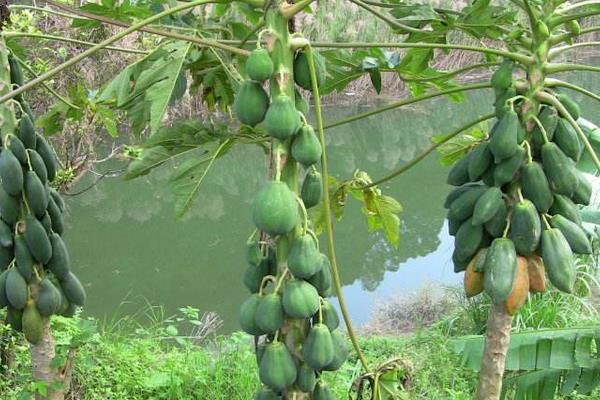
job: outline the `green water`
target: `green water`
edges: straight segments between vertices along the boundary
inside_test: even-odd
[[[193,208],[181,222],[173,219],[173,199],[166,185],[170,172],[166,167],[131,183],[117,178],[108,179],[81,195],[68,199],[69,217],[66,237],[77,272],[87,288],[89,301],[85,313],[99,317],[111,317],[140,307],[144,301],[164,306],[169,315],[180,307],[190,305],[204,312],[214,311],[224,320],[223,333],[237,329],[237,309],[248,294],[241,282],[245,264],[243,254],[244,244],[252,229],[249,203],[266,175],[263,155],[257,148],[245,147],[232,152],[219,162],[210,173]],[[454,274],[450,259],[453,247],[444,219],[443,198],[449,189],[445,182],[446,170],[440,166],[436,155],[432,154],[419,165],[401,177],[381,187],[385,193],[398,199],[403,206],[400,248],[392,248],[379,233],[369,233],[359,207],[355,202],[349,202],[345,217],[335,228],[342,277],[353,320],[359,324],[367,321],[375,303],[399,295],[405,295],[427,284],[455,284],[462,276]],[[456,106],[445,99],[427,102],[420,106],[389,112],[327,131],[330,160],[333,175],[340,179],[350,177],[356,169],[366,170],[374,179],[388,174],[428,147],[432,136],[446,133],[490,111],[491,93],[479,92],[470,95],[466,102]],[[329,107],[325,112],[328,121],[333,121],[367,108],[356,107]],[[583,102],[584,115],[598,124],[597,105],[579,96],[573,96]],[[598,92],[598,82],[588,82],[587,88]],[[132,304],[119,308],[124,301]],[[90,178],[80,182],[85,187]]]

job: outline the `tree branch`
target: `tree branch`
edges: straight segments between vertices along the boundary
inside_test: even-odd
[[[492,88],[491,84],[486,82],[463,86],[456,88],[436,92],[417,97],[394,102],[380,108],[351,116],[347,118],[325,125],[324,129],[328,129],[342,125],[362,119],[387,111],[423,101],[437,97],[459,92],[474,90]]]
[[[564,72],[579,71],[600,72],[600,67],[590,66],[591,65],[571,64],[562,64],[564,63],[558,64],[559,63],[554,64],[550,63],[545,65],[544,69],[547,74],[554,74]]]
[[[548,59],[550,60],[567,51],[578,48],[583,47],[585,47],[600,46],[600,42],[594,41],[592,42],[582,42],[555,48],[551,50],[550,50]]]
[[[546,87],[562,87],[578,92],[591,98],[597,101],[600,101],[600,96],[586,89],[570,83],[558,79],[548,78],[545,82]]]
[[[394,172],[373,182],[363,188],[367,188],[380,185],[397,177],[414,167],[416,165],[439,147],[466,130],[480,123],[495,117],[495,113],[491,113],[481,117],[454,131],[445,136],[443,139],[431,146],[420,154]]]
[[[406,82],[428,82],[444,78],[450,78],[464,73],[475,69],[486,68],[499,65],[499,63],[481,63],[468,66],[458,69],[451,71],[446,71],[439,74],[439,75],[422,78],[408,78],[402,77],[402,80]],[[392,69],[388,72],[398,72]]]
[[[10,39],[24,37],[34,38],[78,44],[86,46],[93,46],[97,44],[97,43],[90,42],[64,37],[50,35],[40,34],[21,32],[4,32],[3,35],[6,39]],[[149,54],[148,51],[111,46],[107,46],[103,49],[136,54]]]

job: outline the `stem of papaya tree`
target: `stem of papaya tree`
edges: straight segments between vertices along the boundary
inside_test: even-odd
[[[392,173],[371,183],[363,188],[368,188],[380,185],[397,177],[409,170],[416,165],[439,147],[453,138],[462,132],[478,124],[495,117],[496,113],[490,113],[479,118],[461,127],[450,133],[407,163]]]
[[[64,70],[78,63],[106,47],[143,27],[161,19],[167,16],[175,13],[202,5],[213,3],[226,3],[230,0],[197,0],[192,2],[179,5],[179,6],[165,10],[148,18],[134,24],[128,28],[110,37],[98,44],[70,59],[66,62],[41,75],[37,78],[14,90],[0,97],[0,104],[4,103],[7,101],[53,77]],[[241,49],[235,49],[241,51]]]
[[[600,67],[590,66],[591,65],[571,64],[556,64],[550,63],[545,65],[545,70],[547,74],[555,74],[563,72],[581,71],[596,72],[600,72]]]
[[[600,42],[596,41],[591,41],[593,42],[587,42],[573,43],[575,44],[559,47],[554,49],[550,52],[549,59],[553,59],[559,55],[567,51],[583,47],[589,47],[600,46]]]
[[[364,370],[370,372],[369,366],[356,337],[342,291],[342,286],[335,251],[333,228],[331,218],[332,217],[330,204],[327,155],[322,114],[315,62],[312,49],[309,44],[306,51],[312,85],[315,114],[317,125],[317,129],[322,148],[321,165],[321,172],[323,179],[323,203],[325,226],[328,248],[328,252],[331,265],[335,289],[340,307],[348,332],[351,341]]]
[[[78,44],[86,46],[93,46],[97,44],[97,43],[90,42],[64,37],[49,35],[32,33],[20,32],[3,32],[3,34],[6,39],[21,38],[35,38],[39,39],[57,41]],[[148,54],[148,51],[133,49],[129,49],[121,47],[107,46],[103,49],[136,54]]]
[[[600,101],[600,96],[586,89],[568,82],[556,79],[551,78],[547,78],[544,86],[551,87],[562,87],[578,92],[595,100]]]
[[[488,82],[461,86],[446,90],[436,92],[412,98],[406,99],[391,103],[382,107],[362,113],[353,115],[349,117],[328,124],[324,126],[324,129],[328,129],[349,123],[375,115],[387,111],[434,98],[460,92],[474,90],[487,89],[493,86]]]

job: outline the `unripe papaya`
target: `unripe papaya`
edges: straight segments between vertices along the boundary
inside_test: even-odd
[[[308,167],[318,162],[321,158],[322,150],[319,140],[316,135],[312,126],[308,125],[304,125],[300,129],[295,137],[294,137],[291,149],[292,156],[296,161],[300,162],[303,166]]]
[[[301,190],[301,198],[303,202],[305,207],[308,209],[313,207],[320,203],[322,195],[323,190],[322,185],[322,177],[320,173],[316,169],[312,168],[307,172],[302,185]]]
[[[10,149],[4,149],[0,154],[0,177],[2,181],[2,186],[8,194],[15,196],[22,192],[24,180],[23,171],[19,161],[15,156]]]
[[[553,216],[550,221],[551,226],[560,230],[564,236],[573,252],[580,254],[592,254],[592,246],[584,230],[580,226],[561,215],[558,214]]]
[[[550,184],[550,188],[556,193],[562,194],[567,196],[571,196],[575,190],[578,183],[577,175],[575,171],[575,167],[573,161],[566,156],[555,143],[550,142],[543,145],[541,152],[542,164],[547,177]]]
[[[498,238],[493,241],[486,254],[484,270],[484,288],[486,292],[491,298],[493,302],[500,303],[506,300],[511,293],[517,268],[517,257],[514,243],[509,238]]]
[[[265,124],[268,135],[283,141],[288,139],[297,133],[302,124],[299,112],[297,111],[291,98],[285,94],[276,95],[267,111],[265,118]]]
[[[12,247],[1,247],[0,245],[0,271],[5,270],[7,269],[10,264],[14,259],[14,252]]]
[[[309,393],[313,391],[315,387],[316,383],[316,374],[314,370],[309,366],[307,364],[303,363],[298,370],[298,374],[296,382],[296,386],[303,392]]]
[[[28,148],[27,152],[29,156],[30,163],[33,170],[43,184],[46,184],[48,180],[48,169],[46,166],[45,162],[37,151],[29,149]]]
[[[308,335],[305,340],[302,347],[304,360],[309,366],[315,370],[320,370],[327,366],[334,359],[334,354],[333,341],[328,327],[323,324],[315,324],[310,330]]]
[[[585,174],[580,171],[577,171],[578,183],[576,188],[572,195],[572,199],[574,203],[578,204],[589,205],[591,200],[592,191],[593,191],[591,182],[586,176]]]
[[[281,395],[278,394],[269,388],[267,387],[263,387],[257,393],[254,398],[254,400],[280,400],[282,399]]]
[[[7,276],[9,271],[6,270],[1,273],[0,274],[0,309],[1,309],[9,305],[9,302],[6,293],[6,284]]]
[[[69,252],[62,238],[57,233],[53,233],[49,236],[52,249],[52,256],[46,266],[46,268],[52,272],[57,278],[62,280],[67,279],[71,269],[71,264]]]
[[[269,275],[269,262],[267,258],[264,258],[257,266],[250,264],[247,268],[245,272],[243,280],[244,284],[248,290],[252,293],[257,293],[259,292],[262,281],[265,276]]]
[[[482,195],[487,191],[487,187],[482,186],[478,186],[467,191],[459,196],[450,206],[448,217],[450,218],[462,221],[472,216],[477,202]]]
[[[501,119],[511,108],[507,103],[507,99],[508,100],[516,96],[516,91],[514,87],[511,87],[503,91],[497,96],[494,104],[496,116]]]
[[[582,226],[582,220],[577,205],[571,200],[567,197],[562,195],[554,195],[554,202],[550,210],[550,214],[555,215],[561,215],[578,225]]]
[[[29,115],[26,113],[21,116],[21,120],[19,122],[19,127],[18,138],[22,141],[26,148],[35,149],[36,147],[36,134],[33,122]]]
[[[0,220],[0,246],[8,248],[13,246],[13,234],[12,230],[5,222]]]
[[[6,138],[7,144],[7,148],[11,150],[11,151],[21,164],[27,165],[28,161],[27,155],[27,151],[24,145],[19,138],[11,134]]]
[[[456,186],[461,186],[465,184],[470,181],[468,170],[468,167],[470,163],[470,158],[473,153],[469,153],[456,162],[452,167],[448,175],[447,182],[449,185]]]
[[[514,205],[511,216],[510,237],[514,243],[516,250],[520,255],[529,256],[537,249],[540,241],[542,227],[540,218],[537,210],[531,201],[525,199]]]
[[[260,298],[256,311],[255,322],[259,329],[268,334],[273,334],[283,326],[284,320],[284,313],[280,295],[276,293],[271,293]]]
[[[246,261],[253,266],[257,266],[264,258],[261,247],[258,240],[253,239],[246,242]]]
[[[31,255],[23,236],[19,234],[14,237],[15,244],[14,248],[15,258],[16,267],[20,274],[25,280],[26,282],[30,282],[32,278],[34,270],[35,261]]]
[[[256,196],[253,203],[253,216],[254,222],[259,229],[272,236],[289,233],[295,227],[299,220],[298,209],[295,195],[284,182],[272,181],[266,184],[259,192]]]
[[[459,197],[466,192],[470,190],[475,187],[482,187],[482,185],[474,183],[470,183],[465,185],[456,187],[451,190],[447,196],[444,202],[444,208],[449,209],[452,203]]]
[[[280,342],[274,342],[267,345],[262,356],[259,369],[259,375],[262,383],[277,391],[283,391],[295,382],[297,375],[297,370],[295,362],[284,344]]]
[[[66,209],[66,206],[62,197],[58,192],[57,190],[51,187],[50,188],[50,194],[52,198],[55,202],[59,209],[61,213],[64,213]]]
[[[472,297],[477,295],[484,291],[484,276],[483,272],[475,271],[475,265],[479,256],[479,252],[469,263],[465,271],[464,280],[464,285],[465,293],[467,297]]]
[[[260,302],[261,297],[257,294],[253,294],[244,302],[240,308],[239,317],[239,322],[241,327],[243,331],[251,335],[255,336],[259,336],[265,333],[260,329],[256,323],[256,311],[258,306]]]
[[[491,83],[494,89],[501,90],[506,90],[512,86],[512,76],[513,72],[514,64],[512,60],[504,60],[500,66],[494,73],[491,78]]]
[[[22,322],[23,310],[14,308],[9,305],[7,308],[6,322],[11,326],[14,331],[18,332],[22,332]]]
[[[294,62],[294,79],[297,84],[304,89],[312,91],[312,83],[310,75],[309,65],[307,56],[303,51],[297,52]],[[313,57],[315,65],[316,78],[318,87],[322,86],[326,79],[326,66],[325,61],[319,53],[313,50]]]
[[[455,244],[455,249],[453,252],[452,256],[452,260],[454,267],[454,271],[455,273],[459,273],[465,271],[468,265],[469,261],[469,259],[464,259],[460,258],[460,257]]]
[[[28,289],[27,284],[25,280],[20,274],[16,268],[11,268],[8,272],[6,279],[6,295],[9,302],[12,307],[16,309],[23,309],[26,304],[28,296]]]
[[[537,32],[542,39],[547,39],[550,35],[550,31],[548,27],[544,21],[540,20],[538,20],[536,24],[536,28]]]
[[[310,107],[308,102],[302,95],[295,86],[295,105],[296,109],[304,115],[307,116],[310,110]]]
[[[556,97],[565,108],[572,118],[576,121],[580,118],[580,108],[578,104],[574,100],[564,93],[556,94]]]
[[[292,318],[308,318],[315,314],[319,308],[319,303],[320,301],[318,292],[313,286],[303,280],[291,279],[284,285],[282,301],[285,313]]]
[[[55,201],[54,197],[50,196],[47,210],[49,218],[50,216],[51,226],[52,230],[58,234],[62,234],[64,230],[64,219],[63,215]]]
[[[579,35],[581,32],[581,27],[578,21],[574,20],[573,20],[566,22],[566,26],[569,32],[574,34],[575,35]]]
[[[486,171],[493,162],[493,157],[490,151],[488,142],[483,142],[476,147],[472,152],[472,155],[469,159],[468,170],[469,180],[473,182],[478,180]]]
[[[512,181],[522,165],[527,151],[520,146],[513,156],[506,159],[497,164],[493,170],[493,177],[494,185],[500,187]]]
[[[328,385],[321,381],[317,382],[316,386],[313,392],[312,399],[315,400],[336,400],[336,399]]]
[[[14,197],[10,195],[6,192],[2,186],[0,186],[0,218],[8,224],[12,226],[16,223],[19,217],[20,210],[20,206],[18,200]]]
[[[521,174],[521,186],[524,197],[532,201],[540,213],[547,213],[554,201],[554,197],[550,188],[550,185],[542,167],[538,162],[531,162],[522,167]]]
[[[531,293],[540,293],[545,291],[545,272],[542,259],[537,255],[533,255],[528,258],[528,265],[529,285],[529,289]]]
[[[48,206],[49,196],[44,185],[38,176],[34,171],[27,171],[25,174],[24,191],[25,197],[30,210],[33,212],[36,217],[40,218],[44,216]]]
[[[11,83],[19,87],[24,85],[24,79],[22,70],[20,65],[18,61],[11,55],[9,55],[8,60],[9,62]]]
[[[237,119],[242,123],[254,127],[265,119],[265,116],[269,107],[269,97],[260,83],[255,81],[244,81],[241,85],[239,90],[235,97],[233,108]]]
[[[529,284],[528,263],[526,258],[519,256],[517,259],[517,268],[514,279],[512,290],[509,295],[504,304],[509,315],[515,315],[520,308],[524,305],[527,299],[530,288]]]
[[[54,180],[58,168],[58,164],[56,154],[46,139],[42,136],[38,134],[36,141],[36,151],[37,153],[43,161],[46,168],[47,174],[47,180],[52,181]],[[35,169],[37,174],[38,173],[42,172]],[[43,182],[42,176],[40,176]]]
[[[315,240],[310,234],[298,235],[293,240],[287,261],[289,270],[295,278],[308,279],[317,273],[322,266],[322,259],[317,247]]]
[[[549,141],[552,141],[559,121],[559,117],[557,111],[553,107],[547,106],[543,106],[538,116],[538,119],[544,129],[546,136]],[[544,134],[537,122],[531,134],[530,143],[535,151],[538,151],[546,142]]]
[[[313,318],[313,324],[320,323],[324,324],[328,327],[330,331],[333,331],[339,327],[340,322],[338,313],[336,309],[332,305],[329,301],[323,299],[321,306],[320,312],[317,312]]]
[[[321,254],[321,266],[316,274],[307,280],[317,291],[321,297],[327,297],[331,295],[332,281],[331,267],[329,259],[325,254]]]
[[[274,65],[269,53],[266,49],[259,48],[252,51],[246,61],[245,68],[246,72],[252,81],[263,82],[271,77],[274,71]]]
[[[40,314],[45,317],[48,317],[56,313],[60,310],[61,302],[61,293],[52,282],[49,278],[44,278],[40,284],[40,288],[37,300],[37,308]]]
[[[86,292],[78,278],[70,271],[66,278],[60,281],[61,288],[69,302],[74,305],[81,306],[85,305],[86,297]]]
[[[500,118],[497,128],[490,138],[489,144],[489,148],[494,157],[496,163],[513,156],[519,147],[518,142],[518,129],[520,122],[518,114],[513,110],[509,110]]]
[[[329,371],[335,371],[339,369],[345,362],[348,357],[349,351],[348,345],[345,336],[338,330],[336,330],[331,333],[333,343],[334,351],[334,355],[333,360],[322,370]]]
[[[492,219],[501,207],[503,202],[504,203],[502,191],[496,187],[491,187],[478,199],[475,205],[472,220],[472,225],[480,225],[485,223]]]
[[[468,262],[475,254],[480,247],[484,234],[484,229],[482,225],[473,225],[472,219],[468,219],[462,224],[457,233],[455,239],[455,253],[458,260]]]
[[[52,246],[50,240],[46,231],[42,224],[32,215],[28,215],[25,219],[25,233],[24,235],[27,246],[32,256],[40,263],[45,264],[50,261],[52,254]]]
[[[39,343],[42,338],[43,332],[43,323],[42,318],[33,300],[29,300],[26,306],[22,316],[22,326],[23,332],[28,342],[34,345]]]
[[[572,252],[566,239],[559,229],[553,228],[551,229],[543,230],[541,243],[542,253],[542,257],[546,271],[550,280],[555,287],[563,292],[572,293],[576,278],[576,270]]]
[[[560,119],[557,126],[553,140],[564,153],[575,162],[579,161],[583,148],[576,131],[574,129],[568,122],[563,119]]]

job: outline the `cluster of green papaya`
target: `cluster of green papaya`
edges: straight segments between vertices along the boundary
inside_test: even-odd
[[[345,361],[349,352],[345,337],[340,331],[337,311],[327,299],[332,289],[332,273],[328,258],[320,252],[317,238],[310,230],[306,211],[320,203],[322,195],[322,177],[315,167],[322,155],[321,144],[312,126],[307,123],[308,104],[296,88],[292,98],[283,88],[290,72],[276,71],[271,55],[266,49],[258,48],[248,58],[245,67],[249,80],[245,81],[236,95],[234,106],[235,114],[240,122],[253,127],[261,123],[273,142],[275,170],[279,171],[282,164],[297,163],[305,168],[305,176],[298,194],[281,179],[279,172],[256,195],[253,202],[253,219],[257,229],[248,242],[247,260],[249,265],[244,276],[244,284],[252,294],[242,305],[240,311],[240,325],[244,331],[256,337],[265,337],[257,349],[259,375],[263,386],[255,396],[256,400],[279,399],[290,391],[308,393],[312,399],[327,400],[335,398],[321,376],[323,371],[337,370]],[[300,88],[311,90],[311,82],[306,53],[298,51],[294,60],[294,80]],[[317,81],[321,85],[325,73],[322,59],[316,54]],[[273,95],[272,100],[262,86],[269,78]],[[283,152],[291,157],[280,157]]]
[[[4,134],[0,154],[0,272],[0,308],[7,307],[7,321],[15,331],[22,331],[29,342],[36,345],[42,338],[43,320],[54,314],[70,316],[74,314],[76,307],[84,305],[86,294],[78,278],[71,272],[69,253],[61,237],[64,229],[64,219],[65,205],[59,193],[49,185],[56,177],[57,165],[56,154],[44,137],[35,132],[33,118],[24,99],[19,97],[21,112],[17,132]],[[14,85],[23,85],[23,80],[21,69],[14,59],[10,58],[11,80]]]
[[[578,204],[589,205],[592,190],[590,181],[575,167],[584,150],[575,128],[552,107],[542,104],[536,116],[525,122],[519,114],[525,114],[526,99],[517,95],[512,83],[513,65],[505,61],[492,77],[492,84],[496,91],[496,113],[498,119],[487,139],[479,143],[452,167],[447,182],[455,187],[446,199],[450,234],[456,237],[453,258],[456,273],[465,271],[465,289],[468,296],[474,296],[484,291],[497,303],[504,302],[509,313],[514,314],[525,302],[529,292],[539,292],[545,289],[545,274],[555,287],[564,292],[572,292],[575,283],[576,271],[573,253],[591,254],[590,239],[582,224]],[[579,119],[579,106],[567,96],[558,94],[557,97],[575,120]]]

